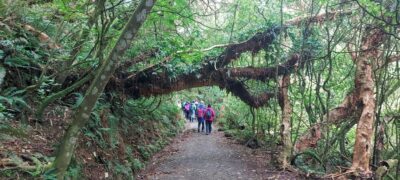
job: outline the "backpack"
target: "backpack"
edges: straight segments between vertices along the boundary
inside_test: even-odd
[[[197,116],[200,118],[204,117],[204,109],[202,108],[198,108],[197,112]]]
[[[207,109],[206,113],[205,114],[205,118],[208,120],[210,120],[212,116],[212,112],[211,109]]]
[[[186,104],[185,106],[185,110],[188,111],[189,111],[190,105],[191,104]]]

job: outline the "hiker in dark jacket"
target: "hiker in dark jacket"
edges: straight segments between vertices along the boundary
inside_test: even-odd
[[[215,116],[215,112],[209,103],[208,106],[206,110],[205,111],[204,116],[206,123],[206,135],[210,134],[212,129],[212,123],[214,120]]]

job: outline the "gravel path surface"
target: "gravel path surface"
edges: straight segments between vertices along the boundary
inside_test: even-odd
[[[284,172],[267,170],[272,168],[268,163],[270,158],[264,153],[257,152],[242,145],[236,144],[231,140],[224,137],[222,132],[218,132],[214,127],[212,134],[208,135],[204,133],[197,133],[197,123],[187,123],[187,131],[184,133],[160,153],[153,157],[147,168],[143,172],[139,174],[138,179],[168,179],[166,180],[185,179],[193,180],[202,179],[202,180],[209,179],[260,179],[296,179],[296,177]]]

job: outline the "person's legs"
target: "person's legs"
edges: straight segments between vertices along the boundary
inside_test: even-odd
[[[190,112],[190,122],[193,122],[195,117],[194,118],[194,114],[192,110]]]
[[[208,132],[208,128],[207,121],[205,121],[205,123],[206,135]]]
[[[204,132],[204,128],[205,124],[204,125],[204,120],[205,119],[201,118],[201,127],[202,125],[201,131]]]
[[[208,121],[206,121],[206,134],[208,135],[210,131],[210,122]]]
[[[198,120],[198,132],[200,132],[201,119],[199,117]]]
[[[186,119],[189,120],[189,111],[185,110]]]
[[[209,134],[211,134],[212,128],[212,122],[213,121],[209,122]]]

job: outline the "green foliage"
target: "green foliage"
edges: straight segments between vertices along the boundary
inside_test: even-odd
[[[81,172],[82,168],[80,164],[77,162],[72,162],[69,167],[66,173],[66,177],[70,178],[71,179],[79,179],[81,176]]]
[[[130,166],[131,165],[124,165],[117,163],[114,164],[113,172],[117,175],[121,174],[122,175],[130,180],[134,180],[135,179],[133,175],[133,172]]]
[[[30,109],[30,107],[24,99],[23,94],[24,96],[25,90],[18,90],[17,88],[13,87],[1,91],[0,100],[0,112],[1,116],[5,117],[5,119],[11,118],[13,117],[13,113],[19,113],[21,112],[25,109]]]
[[[43,98],[45,98],[47,94],[49,94],[50,91],[51,93],[51,88],[55,86],[55,84],[54,79],[47,76],[43,76],[45,77],[42,77],[41,83],[38,89],[38,95]]]
[[[119,101],[117,97],[110,103],[102,99],[98,102],[91,115],[91,120],[83,131],[84,135],[91,140],[85,144],[92,148],[97,147],[112,152],[116,152],[120,147],[125,147],[124,156],[127,157],[129,164],[122,160],[115,159],[111,160],[105,159],[112,174],[127,178],[133,178],[132,174],[137,172],[144,167],[145,162],[151,158],[151,156],[161,150],[169,141],[169,137],[173,136],[183,128],[184,121],[176,119],[181,112],[179,108],[173,100],[167,100],[156,98],[152,99],[128,100],[124,102]],[[127,142],[132,142],[136,140],[136,144],[124,144]],[[106,125],[103,118],[106,118]],[[113,111],[109,111],[112,106]],[[121,137],[124,139],[122,142]]]
[[[324,174],[326,171],[326,169],[321,159],[317,154],[317,153],[311,150],[308,150],[294,156],[292,161],[298,168],[307,173],[319,174],[320,175]]]
[[[148,159],[149,161],[150,156],[150,152],[148,150],[145,146],[138,146],[138,150],[140,153],[143,159],[147,161]]]
[[[132,166],[135,172],[137,172],[142,169],[144,168],[144,164],[138,159],[134,159],[132,163]]]
[[[1,64],[0,66],[0,86],[1,86],[4,80],[4,78],[6,74],[6,70]],[[2,59],[2,52],[0,49],[0,59]]]
[[[4,16],[5,14],[4,13],[6,10],[6,6],[4,2],[4,0],[0,0],[0,16]]]
[[[15,128],[8,125],[4,125],[0,124],[0,133],[1,131],[0,135],[8,135],[20,138],[27,138],[28,136],[28,134],[23,130],[25,129]],[[2,139],[1,137],[0,139]]]
[[[169,81],[175,81],[178,77],[190,74],[200,75],[198,71],[206,58],[218,56],[223,52],[223,48],[217,48],[207,51],[200,51],[214,45],[245,41],[254,35],[273,27],[279,27],[289,19],[311,15],[316,15],[326,9],[330,11],[352,9],[351,19],[344,15],[338,15],[328,22],[321,22],[317,25],[305,23],[295,27],[287,27],[284,32],[276,36],[276,40],[257,54],[245,53],[227,67],[272,67],[285,61],[294,53],[312,56],[292,74],[289,95],[292,106],[291,133],[294,142],[310,125],[324,120],[324,116],[329,110],[338,106],[346,95],[354,89],[355,66],[346,47],[349,44],[356,46],[361,42],[362,34],[359,30],[371,25],[385,28],[388,34],[393,33],[395,38],[388,38],[385,46],[379,47],[383,54],[398,54],[398,38],[387,25],[389,20],[392,26],[398,24],[396,15],[399,9],[393,1],[373,1],[363,0],[341,3],[335,1],[321,0],[309,2],[289,1],[258,1],[238,0],[226,2],[215,11],[198,1],[159,1],[122,61],[129,61],[149,49],[157,48],[160,52],[154,57],[134,65],[125,72],[137,73],[170,57],[168,62],[160,64],[155,72],[168,76]],[[26,137],[26,131],[8,125],[10,119],[15,119],[26,110],[34,109],[31,102],[36,103],[54,91],[57,85],[54,78],[63,73],[80,77],[102,63],[100,59],[108,53],[137,2],[109,0],[101,11],[100,17],[89,31],[88,36],[77,55],[75,64],[66,71],[61,71],[62,62],[70,61],[70,54],[82,30],[88,28],[88,19],[96,10],[95,4],[86,0],[56,0],[46,3],[42,1],[0,0],[0,87],[0,131],[4,134],[19,137]],[[111,171],[124,177],[132,178],[132,172],[138,172],[152,155],[164,147],[183,127],[185,122],[179,119],[180,110],[175,99],[186,100],[203,100],[207,104],[212,104],[217,111],[217,121],[228,134],[243,142],[256,137],[265,147],[274,147],[279,141],[281,110],[275,97],[265,106],[254,110],[254,121],[248,106],[238,99],[215,87],[207,87],[182,91],[169,96],[144,98],[136,100],[130,99],[111,91],[103,95],[90,116],[91,120],[83,131],[87,146],[114,153],[125,145],[128,164],[119,159],[106,160]],[[376,84],[383,86],[383,92],[390,88],[392,93],[390,97],[383,97],[381,117],[385,117],[386,142],[383,152],[383,158],[393,158],[399,153],[399,120],[386,120],[398,116],[399,102],[399,93],[395,85],[399,78],[399,63],[393,63],[387,70],[388,78],[376,80]],[[325,147],[334,137],[339,129],[335,127],[330,127],[328,132],[322,132],[327,139],[320,142],[315,150],[306,152],[296,157],[296,162],[302,170],[312,173],[326,173],[321,165],[348,166],[348,162],[340,157],[338,143],[331,144],[330,149]],[[278,78],[263,82],[241,78],[241,80],[254,96],[264,92],[278,92]],[[62,101],[74,109],[82,102],[85,86]],[[37,33],[25,30],[23,25],[30,25],[38,31],[48,35],[50,39],[60,45],[60,49],[49,48],[48,43],[40,40]],[[346,151],[352,152],[355,136],[354,127],[345,135],[346,143]],[[80,162],[76,162],[69,170],[69,177],[76,178],[82,175]],[[42,175],[44,179],[54,179],[54,174],[46,173]],[[30,172],[31,176],[38,177],[40,172],[34,171]],[[13,173],[4,170],[4,175],[12,177]],[[26,87],[37,87],[34,91],[27,91]],[[100,118],[105,111],[105,116],[105,122]],[[380,70],[376,68],[376,76]]]

